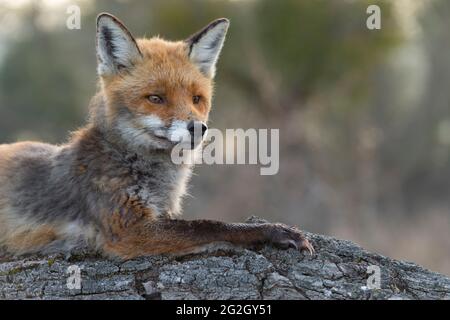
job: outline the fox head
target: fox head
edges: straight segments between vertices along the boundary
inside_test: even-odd
[[[149,39],[135,39],[122,22],[110,14],[102,13],[97,18],[96,48],[102,97],[104,102],[103,116],[105,125],[126,143],[139,148],[162,149],[170,149],[180,143],[186,143],[187,148],[193,149],[201,143],[206,133],[208,116],[210,111],[216,63],[224,42],[229,23],[227,19],[217,19],[198,32],[183,41],[173,42],[164,40],[157,37]]]

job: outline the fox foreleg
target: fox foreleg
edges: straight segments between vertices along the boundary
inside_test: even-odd
[[[314,250],[311,244],[297,228],[279,224],[261,223],[263,224],[229,223],[207,220],[176,220],[163,218],[151,221],[140,222],[128,228],[113,240],[109,241],[105,244],[105,251],[111,254],[126,258],[155,254],[170,253],[180,254],[195,251],[206,245],[218,242],[227,242],[242,246],[250,246],[258,244],[270,244],[284,249],[293,248],[300,250],[307,250],[312,254]]]

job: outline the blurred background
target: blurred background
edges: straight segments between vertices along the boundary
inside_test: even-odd
[[[68,138],[68,131],[78,129],[85,122],[89,100],[96,90],[95,16],[103,10],[119,16],[136,36],[160,36],[170,39],[183,39],[215,18],[226,17],[231,18],[231,27],[218,67],[217,86],[210,126],[218,128],[280,128],[280,172],[274,176],[260,176],[259,165],[221,165],[197,167],[185,206],[185,217],[241,221],[253,214],[271,220],[297,225],[304,229],[354,241],[368,249],[395,258],[413,261],[450,276],[450,18],[450,0],[345,1],[341,0],[261,0],[67,1],[0,0],[0,144],[29,139],[61,144]],[[381,30],[368,30],[366,26],[368,4],[380,5],[382,16]],[[67,6],[77,4],[81,10],[81,30],[69,30],[66,26]]]

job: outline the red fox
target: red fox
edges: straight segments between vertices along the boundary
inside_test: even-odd
[[[198,220],[189,221],[179,219],[182,198],[193,167],[187,164],[174,164],[171,160],[171,150],[188,136],[190,144],[186,149],[196,151],[206,133],[208,117],[211,105],[215,68],[229,24],[229,20],[223,18],[214,21],[184,41],[172,42],[156,37],[149,39],[136,39],[116,17],[103,12],[97,18],[96,46],[98,65],[99,88],[91,103],[89,120],[83,128],[74,133],[66,144],[58,146],[34,142],[24,142],[0,145],[0,246],[13,254],[59,252],[67,252],[78,246],[88,246],[109,256],[127,259],[139,256],[165,253],[180,254],[196,251],[216,242],[226,242],[242,246],[268,243],[286,249],[290,247],[300,250],[307,249],[312,255],[313,247],[298,229],[286,225],[265,223],[253,224]],[[195,138],[195,131],[201,132],[200,138]]]

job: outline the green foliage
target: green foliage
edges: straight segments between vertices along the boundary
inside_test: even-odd
[[[312,93],[317,90],[324,90],[320,86],[333,84],[347,75],[357,72],[362,72],[375,65],[386,52],[398,40],[398,33],[393,31],[390,5],[381,5],[383,14],[383,29],[374,32],[366,27],[368,1],[331,1],[327,0],[307,1],[290,0],[279,2],[268,0],[263,0],[258,2],[255,14],[255,24],[256,36],[267,61],[272,67],[283,75],[284,86],[297,85],[291,89]]]

